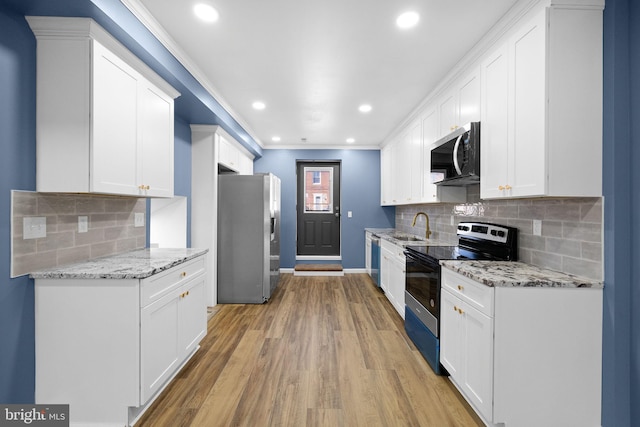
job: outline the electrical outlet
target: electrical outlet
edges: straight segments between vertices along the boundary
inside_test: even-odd
[[[540,220],[533,220],[533,235],[540,236],[541,236],[542,232],[542,221]]]
[[[46,217],[24,217],[23,220],[23,239],[29,239],[42,238],[46,237]]]
[[[88,232],[88,216],[78,216],[78,233],[84,233]]]
[[[134,218],[134,227],[144,227],[145,223],[145,214],[143,213],[135,213]]]

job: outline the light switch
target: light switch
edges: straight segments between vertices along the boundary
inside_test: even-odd
[[[145,213],[141,213],[137,212],[139,213],[135,213],[134,218],[134,227],[144,227],[145,223]]]
[[[88,216],[79,216],[78,219],[78,232],[80,233],[84,233],[88,232]]]
[[[23,239],[29,239],[42,238],[46,237],[46,217],[23,217]]]
[[[347,214],[348,218],[352,218],[352,211],[348,211],[348,216]]]

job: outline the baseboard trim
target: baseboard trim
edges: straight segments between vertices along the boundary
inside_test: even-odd
[[[352,269],[344,269],[343,272],[345,274],[356,274],[367,273],[366,269],[364,268],[356,268]],[[281,268],[280,271],[281,274],[293,274],[294,272],[294,268]]]

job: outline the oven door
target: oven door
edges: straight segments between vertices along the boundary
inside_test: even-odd
[[[440,266],[437,260],[429,260],[413,255],[410,251],[406,251],[406,286],[405,301],[407,306],[437,338],[439,334],[440,290]]]

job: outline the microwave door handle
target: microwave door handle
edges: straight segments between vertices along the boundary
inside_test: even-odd
[[[462,175],[462,172],[459,165],[457,155],[458,155],[458,151],[461,140],[464,134],[463,134],[458,137],[454,146],[453,155],[453,160],[455,169],[457,173],[457,175]]]

